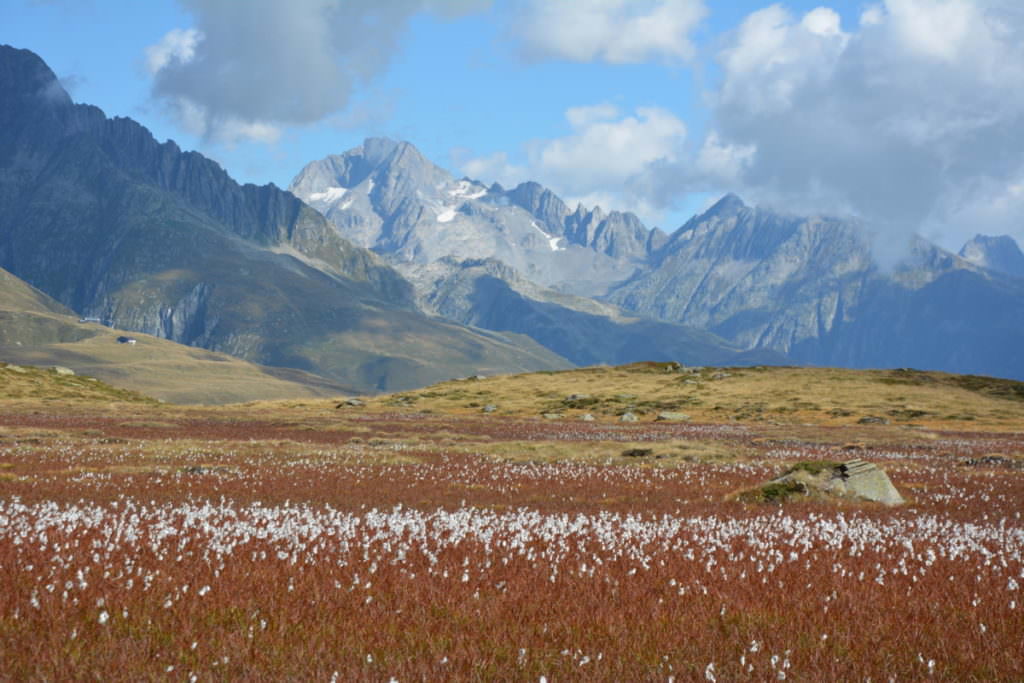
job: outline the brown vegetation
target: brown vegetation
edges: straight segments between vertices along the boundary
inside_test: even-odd
[[[858,425],[840,420],[793,428],[760,421],[710,423],[697,405],[691,423],[622,423],[604,412],[596,422],[539,419],[534,411],[574,393],[602,397],[631,394],[639,401],[672,401],[672,387],[658,391],[664,375],[656,368],[595,370],[591,386],[581,386],[567,374],[461,382],[432,387],[411,406],[392,405],[396,397],[375,397],[354,408],[317,400],[199,408],[114,400],[104,391],[61,401],[25,398],[3,402],[0,414],[0,638],[5,676],[14,679],[124,678],[353,679],[743,680],[1022,679],[1019,645],[1024,635],[1019,586],[1024,580],[1024,468],[1024,438],[992,412],[1012,399],[979,395],[972,409],[994,429],[970,431]],[[729,499],[794,467],[810,470],[847,459],[852,448],[859,458],[882,465],[909,502],[901,508],[846,502],[746,503]],[[844,379],[854,388],[844,400],[857,408],[888,405],[897,389],[907,402],[946,409],[925,385],[891,385],[869,375]],[[736,407],[757,394],[740,386],[771,373],[729,370],[714,401]],[[448,391],[488,391],[504,413],[482,414]],[[800,415],[828,415],[829,403],[813,388]],[[507,393],[522,384],[536,393]]]

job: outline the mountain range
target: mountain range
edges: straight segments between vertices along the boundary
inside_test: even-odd
[[[747,206],[738,196],[728,195],[669,235],[647,227],[633,214],[569,207],[551,191],[531,181],[509,190],[468,178],[458,179],[425,159],[410,143],[372,138],[357,148],[310,163],[294,179],[289,189],[326,215],[340,234],[378,253],[414,283],[421,308],[465,324],[523,333],[578,364],[674,358],[701,363],[733,354],[731,362],[773,363],[788,362],[861,367],[917,366],[950,371],[1024,377],[1024,259],[1012,238],[975,238],[958,257],[918,237],[895,267],[882,268],[875,259],[867,229],[856,220],[826,216],[798,216]]]
[[[240,185],[208,158],[156,139],[130,118],[108,118],[96,107],[73,103],[44,61],[29,51],[0,47],[0,267],[62,311],[123,330],[295,372],[300,385],[371,391],[407,389],[455,376],[567,368],[576,365],[667,359],[698,365],[808,363],[854,367],[907,366],[1024,378],[1024,256],[1013,239],[977,236],[957,256],[919,238],[897,266],[883,269],[875,260],[865,226],[844,217],[790,215],[755,207],[730,194],[670,234],[648,228],[632,213],[569,205],[535,181],[509,188],[454,176],[428,160],[411,143],[378,138],[306,165],[285,191],[273,186]]]
[[[319,213],[276,186],[237,185],[217,164],[199,154],[181,151],[173,142],[158,143],[146,129],[128,118],[109,119],[96,107],[73,103],[44,62],[30,51],[0,47],[0,266],[79,314],[109,325],[229,354],[258,363],[310,371],[362,390],[401,389],[467,374],[565,368],[571,364],[527,338],[470,329],[418,311],[410,284],[377,256],[341,237]]]
[[[593,297],[605,294],[610,286],[630,276],[667,237],[659,230],[648,230],[634,214],[586,209],[580,205],[572,212],[561,199],[535,182],[526,182],[509,191],[494,183],[489,187],[468,178],[457,179],[422,156],[412,144],[383,138],[371,138],[355,149],[311,163],[304,167],[288,187],[295,195],[325,215],[347,239],[388,258],[391,263],[400,266],[429,264],[444,258],[469,259],[494,258],[510,266],[532,282],[572,294]]]

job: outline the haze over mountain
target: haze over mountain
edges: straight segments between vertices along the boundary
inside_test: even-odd
[[[450,257],[414,269],[411,278],[422,298],[422,306],[447,318],[467,325],[528,335],[542,345],[580,365],[619,364],[645,360],[682,362],[691,365],[731,365],[778,364],[787,361],[782,354],[764,350],[745,351],[712,333],[684,325],[627,315],[613,305],[547,289],[527,280],[510,267],[495,259],[462,260]]]
[[[681,227],[653,257],[650,267],[615,290],[607,299],[639,314],[696,325],[712,331],[744,348],[770,348],[784,353],[797,362],[852,367],[888,367],[907,366],[1024,378],[1024,283],[993,271],[982,269],[919,238],[914,242],[911,255],[890,272],[875,264],[866,232],[855,221],[824,217],[789,216],[748,206],[732,194]]]
[[[0,265],[81,315],[95,316],[108,325],[143,332],[262,363],[309,370],[363,389],[406,388],[463,374],[565,367],[567,362],[528,340],[472,330],[419,313],[409,284],[380,258],[340,237],[319,214],[288,193],[273,186],[237,185],[217,164],[196,153],[182,152],[173,142],[157,143],[144,127],[127,118],[109,119],[96,107],[73,103],[48,67],[32,52],[0,45]]]

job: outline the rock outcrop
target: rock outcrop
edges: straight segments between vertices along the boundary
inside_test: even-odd
[[[876,502],[891,506],[903,504],[904,500],[885,472],[873,464],[859,459],[855,459],[841,463],[831,463],[815,461],[800,463],[763,486],[738,494],[737,499],[746,502],[782,502],[801,499],[840,499]]]
[[[960,257],[976,265],[1007,275],[1017,278],[1024,278],[1024,254],[1015,240],[1011,237],[1006,235],[993,237],[979,234],[966,243],[959,252]]]

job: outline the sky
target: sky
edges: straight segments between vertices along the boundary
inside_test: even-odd
[[[306,163],[356,147],[368,135],[412,141],[429,159],[458,175],[509,185],[536,179],[571,203],[634,211],[649,225],[671,231],[726,192],[736,192],[749,203],[793,213],[850,216],[861,219],[881,244],[898,249],[917,233],[953,250],[975,234],[1009,234],[1024,244],[1024,4],[1017,0],[857,0],[769,2],[693,0],[54,0],[0,0],[0,42],[35,51],[52,67],[74,99],[141,122],[160,140],[170,139],[217,160],[237,181],[286,186]]]

